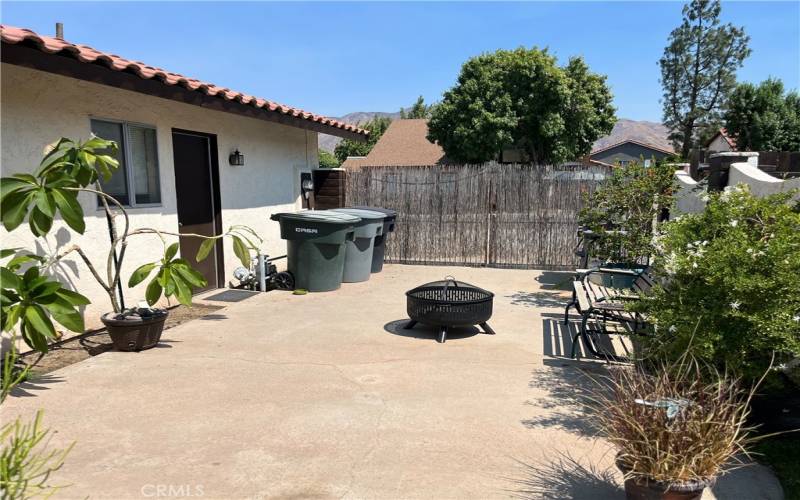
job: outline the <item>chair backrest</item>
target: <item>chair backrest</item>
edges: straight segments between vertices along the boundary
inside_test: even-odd
[[[656,284],[652,276],[646,271],[643,271],[634,281],[632,287],[637,293],[647,294]]]

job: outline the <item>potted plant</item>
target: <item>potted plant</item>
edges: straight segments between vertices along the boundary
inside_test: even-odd
[[[128,351],[147,349],[158,344],[168,312],[154,307],[162,296],[176,299],[180,304],[191,305],[193,288],[205,286],[207,280],[184,258],[178,256],[179,244],[169,242],[167,237],[190,236],[204,239],[195,258],[198,262],[206,258],[218,239],[228,236],[232,238],[235,253],[246,267],[250,262],[250,249],[258,250],[253,241],[261,241],[251,228],[233,225],[225,234],[213,237],[179,234],[146,227],[131,229],[129,214],[121,203],[103,190],[100,179],[109,180],[114,170],[118,168],[116,143],[95,137],[83,143],[61,138],[44,156],[35,174],[20,173],[0,179],[0,218],[7,231],[14,231],[27,219],[30,231],[37,237],[45,237],[50,231],[58,213],[69,228],[83,235],[86,228],[83,210],[77,198],[80,192],[88,192],[98,197],[109,223],[110,241],[104,277],[79,245],[74,244],[49,257],[35,255],[17,248],[3,250],[0,259],[10,259],[2,267],[2,326],[4,331],[19,330],[24,341],[35,350],[46,353],[48,341],[57,337],[53,321],[74,332],[82,332],[85,324],[78,308],[89,304],[89,300],[79,293],[66,289],[58,282],[48,277],[47,270],[68,255],[77,254],[108,296],[112,311],[101,316],[116,349]],[[120,282],[122,266],[129,240],[136,235],[157,235],[165,249],[161,260],[142,265],[133,272],[128,281],[129,288],[138,285],[152,275],[145,292],[147,307],[125,308]]]
[[[616,463],[624,475],[627,499],[700,499],[703,489],[714,484],[717,478],[732,466],[740,453],[746,453],[746,447],[754,440],[746,424],[749,403],[753,392],[742,389],[739,380],[706,369],[691,358],[685,357],[673,365],[661,365],[657,369],[637,367],[619,367],[613,370],[596,399],[594,410],[601,432],[617,450]]]

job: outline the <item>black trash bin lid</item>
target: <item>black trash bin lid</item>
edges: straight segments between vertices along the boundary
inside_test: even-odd
[[[373,211],[382,213],[385,215],[385,219],[391,219],[397,217],[397,211],[392,209],[378,207],[362,206],[354,206],[349,208]]]
[[[286,219],[307,222],[311,222],[332,224],[351,225],[361,222],[361,218],[356,216],[340,212],[324,211],[319,211],[303,210],[305,211],[277,213],[271,216],[271,220],[276,220]]]
[[[385,214],[379,211],[360,208],[337,208],[328,210],[328,211],[352,215],[361,218],[366,222],[381,223],[385,218]]]

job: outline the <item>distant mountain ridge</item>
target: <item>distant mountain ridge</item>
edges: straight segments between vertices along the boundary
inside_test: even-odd
[[[597,140],[594,144],[593,151],[605,148],[614,144],[630,140],[652,145],[662,149],[673,151],[674,149],[668,137],[669,131],[663,124],[655,122],[634,120],[622,118],[618,120],[610,134]],[[340,117],[333,117],[338,120],[353,124],[364,123],[377,116],[388,117],[394,120],[399,118],[400,112],[353,112]],[[341,139],[337,137],[319,133],[319,148],[326,151],[332,152]]]

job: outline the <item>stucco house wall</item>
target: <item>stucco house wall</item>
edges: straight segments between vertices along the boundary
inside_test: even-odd
[[[643,157],[646,161],[653,158],[660,160],[666,157],[666,153],[637,144],[628,142],[616,146],[590,155],[591,159],[610,164],[616,164],[622,162],[627,162],[640,161]]]
[[[271,213],[300,209],[299,173],[318,165],[317,136],[315,132],[248,117],[244,117],[107,86],[3,63],[0,67],[0,130],[2,175],[9,175],[15,172],[32,172],[37,168],[45,146],[61,137],[85,139],[90,136],[90,118],[122,120],[156,127],[162,203],[156,207],[130,209],[132,227],[147,226],[176,233],[178,229],[172,143],[172,128],[216,134],[218,143],[222,229],[242,223],[253,228],[264,240],[262,251],[271,255],[285,254],[285,243],[281,240],[277,223],[269,220]],[[84,193],[79,197],[88,221],[84,236],[75,233],[58,219],[43,245],[36,241],[24,226],[9,234],[1,228],[2,248],[23,247],[41,254],[51,254],[72,244],[79,244],[104,272],[108,238],[104,213],[98,209],[94,195]],[[77,258],[67,258],[53,271],[92,300],[85,313],[87,327],[99,326],[98,315],[111,309],[103,288],[93,281],[84,263]],[[137,236],[130,241],[123,268],[124,280],[138,265],[158,259],[162,251],[160,239],[150,236]],[[234,268],[240,265],[234,254],[229,240],[224,245],[225,278],[229,279]],[[245,156],[245,166],[230,167],[227,156],[237,147]],[[144,284],[126,292],[127,304],[134,304],[144,298]]]

